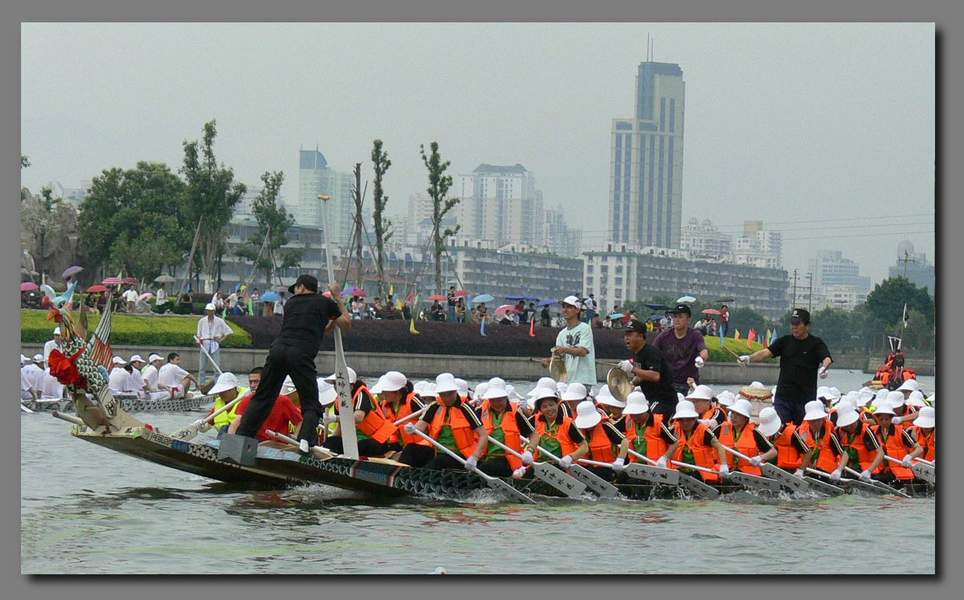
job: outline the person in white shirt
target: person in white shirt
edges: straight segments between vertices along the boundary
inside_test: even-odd
[[[281,292],[279,299],[274,302],[273,311],[274,315],[283,317],[284,313],[284,303],[285,301],[283,292]]]
[[[41,394],[41,399],[63,399],[65,386],[58,381],[55,377],[51,375],[48,367],[44,372]]]
[[[197,338],[202,347],[216,364],[220,362],[219,357],[220,341],[233,332],[222,318],[215,316],[216,307],[212,302],[205,306],[206,315],[198,321],[197,332]],[[205,353],[201,352],[199,358],[199,365],[198,380],[199,384],[204,382],[209,360]]]
[[[20,359],[21,371],[20,369],[21,391],[21,400],[34,400],[39,398],[39,393],[35,395],[33,386],[34,374],[36,366],[29,358],[21,354]]]
[[[122,358],[115,355],[112,359],[113,368],[110,372],[108,380],[108,386],[113,393],[118,394],[125,394],[130,392],[129,388],[131,371],[127,362]]]
[[[163,305],[167,302],[167,293],[165,289],[162,284],[157,290],[155,297],[156,301],[155,305],[159,307]]]
[[[44,362],[48,361],[50,353],[55,348],[63,352],[63,342],[60,328],[56,327],[53,331],[54,338],[46,342],[44,346],[43,354]]]
[[[145,389],[150,392],[154,392],[158,391],[158,370],[163,364],[163,357],[155,353],[151,353],[148,358],[148,364],[140,371],[145,383]]]
[[[189,388],[192,382],[197,387],[199,387],[196,380],[185,370],[179,366],[181,359],[180,355],[176,352],[170,352],[167,357],[167,362],[159,369],[157,386],[160,390],[169,392],[173,398],[183,397],[185,393]]]
[[[134,313],[134,305],[137,300],[139,295],[132,285],[128,289],[123,292],[122,297],[126,303],[127,313]]]
[[[135,354],[131,356],[128,362],[131,368],[127,389],[136,393],[140,396],[144,396],[145,386],[144,378],[141,371],[146,363],[140,355]]]

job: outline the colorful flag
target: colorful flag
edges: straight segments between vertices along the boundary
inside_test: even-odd
[[[413,335],[419,335],[420,333],[415,327],[415,318],[413,314],[411,321],[410,322],[410,333]]]
[[[770,340],[770,341],[771,346],[776,340],[778,336],[776,327],[775,329],[774,327]]]
[[[766,333],[763,339],[762,340],[762,347],[767,348],[769,344],[769,341],[771,336],[771,332],[769,328],[767,328]]]
[[[734,339],[737,340],[741,339],[741,335],[738,329],[736,329],[734,335]]]
[[[96,364],[102,365],[108,370],[112,368],[112,363],[113,351],[109,340],[112,324],[112,297],[108,295],[107,303],[100,321],[89,342],[87,351],[90,353],[91,360]]]
[[[747,335],[747,347],[752,349],[753,342],[757,339],[757,335],[755,329],[751,328]]]
[[[533,317],[530,321],[530,327],[529,336],[532,337],[536,337],[535,328],[535,320]]]

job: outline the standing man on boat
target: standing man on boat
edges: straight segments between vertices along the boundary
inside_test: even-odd
[[[205,307],[206,315],[198,321],[196,336],[200,345],[217,365],[220,360],[220,342],[233,332],[222,318],[215,315],[217,308],[215,303],[208,303]],[[198,380],[199,384],[204,384],[208,360],[205,352],[201,352],[199,358],[199,365]]]
[[[750,355],[739,356],[739,362],[744,365],[780,356],[780,371],[773,406],[784,423],[789,421],[801,426],[804,419],[806,403],[816,398],[817,377],[826,378],[833,360],[825,343],[821,338],[810,335],[810,314],[806,309],[795,308],[791,315],[791,334],[780,337],[773,344]]]
[[[317,445],[318,435],[317,430],[321,409],[318,399],[317,376],[314,361],[325,332],[336,326],[345,332],[351,328],[351,321],[340,294],[340,287],[334,283],[329,286],[331,300],[318,292],[318,280],[313,276],[303,273],[288,290],[293,296],[287,301],[280,334],[273,342],[266,359],[260,384],[240,422],[237,434],[253,438],[270,413],[286,376],[290,376],[300,396],[303,419],[298,435],[298,440],[305,440],[309,448]]]
[[[633,379],[633,386],[638,385],[650,403],[650,411],[654,414],[664,415],[667,420],[675,414],[678,397],[673,385],[672,371],[660,352],[646,342],[646,326],[638,320],[632,320],[624,333],[625,344],[634,356],[628,360],[621,361],[618,366]]]
[[[567,374],[567,384],[580,383],[586,386],[587,392],[591,393],[592,388],[597,384],[596,375],[594,345],[592,329],[590,325],[580,320],[580,313],[582,309],[582,302],[575,296],[568,296],[561,302],[562,312],[566,325],[557,335],[556,344],[550,351],[555,356],[564,357]],[[544,366],[548,366],[550,359],[543,359]]]
[[[691,391],[687,380],[691,377],[698,386],[700,380],[699,371],[709,359],[709,354],[705,344],[703,334],[690,327],[691,321],[691,308],[685,304],[678,304],[672,312],[672,328],[659,334],[653,342],[652,346],[661,353],[664,359],[668,364],[673,375],[673,386],[676,392],[686,395]]]

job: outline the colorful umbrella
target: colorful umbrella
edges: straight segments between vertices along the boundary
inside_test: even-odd
[[[618,312],[614,312],[609,315],[610,318],[614,319],[623,318],[625,314]]]
[[[539,299],[537,297],[533,297],[522,295],[505,296],[506,300],[520,301],[518,300],[527,301],[535,301]]]
[[[138,300],[139,302],[143,302],[153,297],[155,295],[151,292],[146,292],[139,295]]]
[[[468,294],[466,290],[459,290],[454,293],[455,298],[456,297],[466,297]]]
[[[472,304],[481,303],[491,302],[495,299],[491,294],[481,294],[471,299]]]
[[[137,279],[133,277],[126,277],[122,279],[122,284],[127,284],[134,285],[138,283]]]
[[[69,267],[62,273],[62,277],[65,279],[82,271],[83,271],[83,267],[74,265]]]
[[[22,282],[20,286],[20,292],[24,292],[34,291],[40,288],[36,283],[28,281],[29,282]]]
[[[119,285],[123,283],[123,280],[119,277],[109,277],[104,279],[101,283],[108,286],[115,285]]]
[[[268,291],[261,296],[261,302],[273,302],[281,299],[280,293],[273,291]]]
[[[86,291],[88,293],[103,293],[107,291],[107,287],[98,283],[87,288]]]
[[[508,304],[504,304],[495,309],[495,314],[498,315],[502,313],[514,312],[512,313],[518,312],[514,305]]]
[[[707,308],[702,311],[703,314],[712,315],[720,315],[721,313],[719,310],[711,308]]]
[[[166,274],[162,274],[154,279],[154,282],[161,283],[173,283],[175,280],[175,278],[171,276]]]
[[[683,296],[676,300],[677,304],[684,303],[692,303],[696,302],[696,301],[695,297],[689,296]]]
[[[645,304],[643,305],[653,310],[667,310],[670,308],[669,307],[663,304]]]
[[[428,297],[428,300],[441,302],[447,300],[447,296],[446,296],[439,294],[433,294]]]
[[[538,302],[537,306],[547,306],[555,304],[559,301],[558,300],[549,298],[546,298]]]

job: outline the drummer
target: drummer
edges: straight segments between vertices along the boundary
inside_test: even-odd
[[[575,296],[569,296],[561,301],[562,314],[567,325],[558,333],[555,345],[551,350],[553,357],[563,357],[567,375],[566,379],[568,383],[583,383],[589,391],[597,384],[593,334],[591,326],[580,320],[580,314],[583,308],[583,303]],[[549,367],[550,359],[544,359],[543,364]]]
[[[634,354],[630,360],[621,361],[617,366],[633,379],[633,386],[638,385],[650,403],[650,411],[656,414],[663,414],[669,417],[673,415],[677,402],[677,394],[673,386],[672,373],[668,364],[659,352],[647,343],[645,325],[636,319],[629,323],[624,333],[625,346]]]

